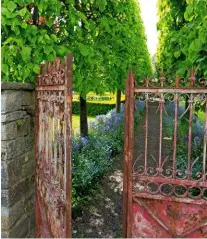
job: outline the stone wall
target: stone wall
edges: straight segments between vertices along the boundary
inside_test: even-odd
[[[34,119],[33,115],[34,109],[34,86],[31,84],[3,82],[1,85],[1,174],[1,185],[2,189],[1,194],[1,229],[2,237],[18,238],[25,237],[34,237],[35,226],[34,183]]]

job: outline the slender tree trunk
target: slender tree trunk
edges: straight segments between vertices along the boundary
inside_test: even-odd
[[[86,97],[82,95],[80,95],[80,133],[82,137],[84,137],[88,136],[88,129],[87,114],[87,106]]]
[[[189,105],[188,101],[189,99],[188,95],[186,95],[185,102],[185,109],[186,111]],[[186,118],[189,118],[189,110],[188,110],[185,115]]]
[[[119,113],[120,113],[121,103],[121,90],[118,89],[116,95],[116,112]]]

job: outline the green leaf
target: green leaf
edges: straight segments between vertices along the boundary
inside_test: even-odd
[[[9,74],[9,69],[8,65],[4,64],[2,64],[1,68],[2,66],[2,72],[7,75]]]
[[[26,22],[22,22],[21,27],[24,29],[28,28],[27,27],[27,23]]]
[[[37,74],[41,73],[40,72],[40,66],[39,65],[35,65],[33,69],[33,71]]]
[[[29,47],[23,47],[21,53],[21,54],[23,61],[25,61],[26,62],[29,58],[31,54],[31,48]]]
[[[51,46],[46,46],[44,49],[44,53],[48,55],[53,51],[53,47]]]
[[[105,0],[97,0],[97,3],[100,10],[102,13],[104,11],[107,4],[107,1]]]
[[[8,10],[11,12],[13,12],[16,7],[16,4],[12,1],[8,1],[6,5],[7,5]]]
[[[89,54],[89,50],[86,45],[85,45],[81,43],[79,43],[80,52],[83,56],[87,56]]]
[[[181,51],[176,51],[174,54],[175,58],[176,58],[180,57],[181,53]]]
[[[25,8],[24,8],[19,11],[18,10],[18,15],[22,16],[22,17],[26,14],[27,10],[26,6]]]

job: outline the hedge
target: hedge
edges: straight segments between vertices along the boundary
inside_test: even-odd
[[[116,105],[114,104],[110,104],[94,103],[87,103],[87,109],[88,115],[93,116],[104,114],[108,114],[106,113],[108,112],[114,108],[115,108]],[[79,102],[73,102],[72,109],[73,114],[80,114],[80,109]]]

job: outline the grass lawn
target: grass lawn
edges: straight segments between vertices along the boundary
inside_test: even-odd
[[[72,127],[75,132],[79,126],[80,122],[80,115],[77,115],[73,114],[72,117]],[[95,120],[95,117],[89,116],[88,117],[88,121],[91,120]]]

